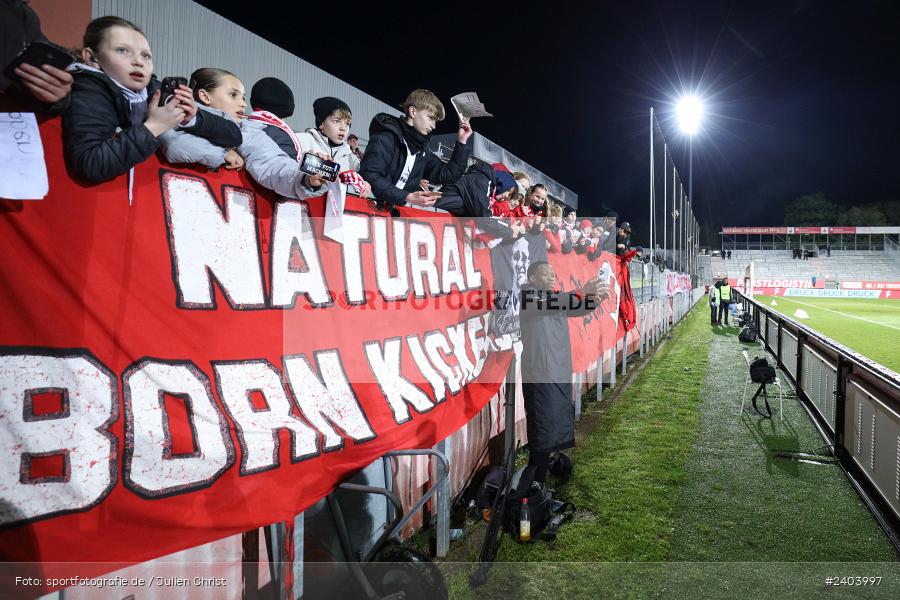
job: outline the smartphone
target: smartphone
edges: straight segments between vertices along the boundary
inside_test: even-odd
[[[300,170],[309,175],[320,176],[328,181],[332,182],[336,180],[338,176],[340,168],[338,163],[331,161],[325,160],[311,153],[304,153],[300,166]]]
[[[158,105],[161,106],[165,106],[174,98],[175,90],[177,90],[180,85],[188,85],[188,79],[181,77],[165,77],[162,81],[160,99]]]
[[[611,274],[611,270],[610,266],[608,262],[604,262],[598,271],[597,277],[601,283],[608,283],[610,279]]]
[[[28,64],[38,68],[46,64],[65,70],[74,60],[70,53],[63,47],[44,40],[37,40],[30,44],[20,52],[10,63],[6,65],[3,72],[7,78],[14,80],[19,78],[13,70],[22,64]]]

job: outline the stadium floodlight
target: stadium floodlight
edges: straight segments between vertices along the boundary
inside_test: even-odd
[[[700,99],[693,95],[680,98],[676,107],[676,112],[680,128],[684,134],[693,136],[699,129],[700,123],[703,113],[703,105]]]

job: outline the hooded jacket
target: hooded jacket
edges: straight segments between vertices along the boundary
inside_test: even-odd
[[[164,155],[167,161],[174,164],[183,163],[199,163],[211,169],[221,167],[225,161],[224,156],[229,148],[218,146],[203,137],[188,132],[183,128],[175,128],[165,132],[159,137]],[[198,103],[198,115],[202,110],[205,115],[215,115],[224,119],[231,120],[224,111],[213,109]]]
[[[341,173],[348,170],[359,172],[360,166],[360,160],[346,141],[338,146],[332,146],[326,136],[317,129],[310,128],[305,131],[297,134],[302,153],[311,152],[316,152],[332,156],[332,160],[339,164]],[[356,194],[355,189],[342,183],[348,193]]]
[[[297,134],[301,147],[301,152],[317,152],[326,154],[332,156],[332,160],[340,165],[342,171],[351,170],[359,172],[360,167],[360,159],[353,152],[349,145],[346,141],[337,146],[332,146],[327,138],[318,129],[310,128],[305,131]]]
[[[82,69],[75,72],[70,104],[63,113],[62,123],[64,151],[67,167],[74,178],[89,183],[97,183],[110,180],[125,173],[151,156],[160,145],[160,140],[142,123],[133,123],[129,103],[116,83],[104,72],[92,69]],[[199,112],[192,127],[182,127],[181,131],[202,137],[219,146],[234,147],[241,144],[240,129],[236,124],[218,116]],[[149,99],[160,86],[159,81],[153,76],[146,90]]]
[[[305,174],[301,171],[291,141],[291,154],[287,154],[271,136],[267,133],[266,129],[279,129],[261,121],[250,119],[243,119],[240,129],[244,140],[236,150],[244,158],[246,170],[257,183],[285,197],[303,199],[322,195],[325,191],[325,187],[311,188],[304,184]]]
[[[412,192],[421,191],[420,182],[423,178],[434,184],[452,184],[464,174],[471,151],[471,144],[456,143],[449,162],[445,164],[426,148],[417,154],[410,174],[402,190],[394,186],[401,177],[408,154],[403,133],[402,118],[379,112],[372,120],[369,130],[369,141],[361,165],[359,173],[371,186],[375,199],[394,205],[403,205],[408,194]]]
[[[436,202],[435,207],[446,210],[455,216],[464,217],[486,218],[491,217],[490,200],[494,191],[494,170],[489,166],[482,163],[476,163],[460,178],[442,188],[442,197]]]

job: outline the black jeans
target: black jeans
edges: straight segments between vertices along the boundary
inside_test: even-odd
[[[713,325],[717,324],[717,317],[718,307],[714,304],[710,304],[711,316],[711,325]]]
[[[718,315],[718,319],[719,323],[729,324],[729,310],[730,300],[721,300],[720,303]]]

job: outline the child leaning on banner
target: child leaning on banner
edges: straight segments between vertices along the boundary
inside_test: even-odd
[[[192,90],[199,110],[205,115],[215,115],[239,124],[244,117],[246,106],[244,87],[241,81],[233,74],[225,70],[216,68],[201,68],[191,74],[189,86]],[[166,160],[171,163],[198,163],[212,169],[222,167],[231,170],[238,170],[243,167],[244,161],[234,148],[227,148],[217,145],[202,137],[174,128],[162,134],[161,139]]]
[[[457,141],[449,161],[446,165],[426,147],[437,122],[444,120],[444,106],[434,94],[428,90],[418,89],[410,93],[403,105],[403,117],[398,117],[383,113],[376,114],[370,125],[368,145],[362,161],[360,172],[363,178],[371,184],[373,194],[380,204],[392,207],[407,204],[441,207],[439,193],[424,191],[420,188],[421,179],[426,179],[432,184],[450,184],[455,182],[465,173],[472,146],[467,143],[472,133],[472,127],[464,120],[458,128]]]
[[[62,121],[64,152],[69,170],[75,178],[91,183],[106,181],[129,172],[129,200],[134,166],[150,157],[159,147],[161,134],[177,127],[192,134],[204,137],[215,144],[228,147],[240,144],[240,129],[236,124],[214,115],[199,114],[190,89],[184,85],[175,90],[173,100],[159,107],[160,83],[153,76],[152,54],[147,39],[137,26],[119,17],[107,16],[92,20],[86,28],[80,55],[84,63],[76,65],[70,104],[64,112]]]
[[[302,153],[299,137],[284,120],[294,113],[294,98],[289,86],[280,80],[270,76],[257,82],[251,90],[251,102],[252,112],[240,123],[243,140],[237,151],[243,157],[246,170],[256,182],[282,196],[300,199],[319,196],[325,193],[324,178],[308,175],[299,170]],[[321,156],[327,160],[331,157]]]
[[[359,175],[360,159],[353,151],[347,139],[352,123],[352,114],[349,106],[340,99],[332,97],[323,97],[314,101],[313,105],[316,127],[297,134],[302,152],[312,152],[329,157],[330,160],[340,165],[340,181],[348,187],[347,192],[365,197],[371,194],[371,186]]]

